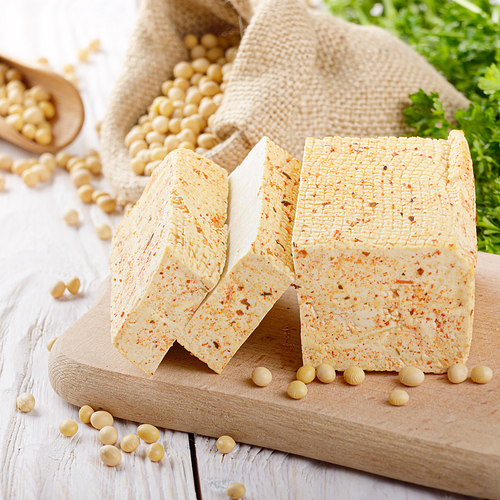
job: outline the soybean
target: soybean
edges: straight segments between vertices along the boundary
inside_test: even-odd
[[[464,382],[467,378],[468,374],[468,369],[465,364],[461,363],[457,363],[448,368],[447,372],[447,376],[448,380],[452,383],[457,384]]]
[[[34,409],[35,404],[35,400],[33,396],[29,393],[22,393],[17,397],[16,402],[16,406],[18,410],[24,413],[27,413]]]
[[[78,425],[74,420],[70,419],[64,419],[59,425],[59,429],[61,433],[62,434],[67,437],[70,437],[74,435],[78,430]]]
[[[155,426],[148,424],[141,424],[137,429],[137,433],[139,437],[147,443],[153,443],[159,439],[159,430]]]
[[[116,207],[116,200],[107,195],[104,196],[100,196],[97,200],[97,204],[101,210],[102,210],[107,213],[110,213],[114,211]]]
[[[350,385],[356,386],[360,384],[364,381],[365,377],[365,373],[359,366],[352,365],[345,370],[343,376],[345,381]]]
[[[216,448],[217,446],[218,451],[224,454],[230,453],[235,448],[236,444],[235,440],[231,437],[226,435],[219,437],[216,443]]]
[[[88,405],[85,405],[80,408],[79,413],[79,417],[82,422],[86,424],[89,424],[91,420],[91,416],[95,413],[94,412],[93,408]]]
[[[80,282],[79,278],[75,277],[71,277],[66,284],[66,287],[71,294],[77,294],[79,290],[80,286]]]
[[[239,483],[232,483],[227,486],[226,490],[226,494],[230,499],[234,500],[238,500],[242,498],[245,494],[246,490],[243,484]]]
[[[120,446],[123,451],[127,453],[131,453],[131,452],[136,450],[139,445],[140,441],[138,436],[134,434],[126,434],[122,439],[120,443]]]
[[[50,293],[53,297],[57,299],[61,297],[64,293],[66,286],[62,281],[56,281],[51,285],[50,289]]]
[[[68,209],[64,212],[63,217],[67,224],[73,226],[78,224],[79,217],[77,211],[73,209]]]
[[[112,426],[114,420],[112,415],[106,411],[96,411],[91,415],[90,420],[91,425],[95,428],[99,430],[106,426]]]
[[[101,461],[105,464],[110,467],[114,467],[119,465],[121,461],[121,453],[119,449],[112,445],[105,445],[100,449],[99,454]]]
[[[268,368],[262,367],[258,367],[253,370],[252,375],[252,379],[255,384],[260,387],[264,387],[270,384],[272,380],[272,374]]]
[[[158,462],[159,461],[163,458],[164,454],[164,450],[163,446],[159,443],[153,443],[148,446],[146,453],[149,459],[154,462]]]
[[[102,223],[96,226],[96,232],[99,238],[103,240],[108,240],[110,239],[112,234],[110,228],[107,224],[103,223]]]
[[[405,391],[400,389],[397,389],[392,391],[389,395],[389,402],[394,406],[402,406],[408,402],[409,400],[409,396]]]
[[[323,364],[319,365],[316,371],[317,378],[323,383],[330,383],[334,381],[336,376],[335,370],[334,369],[331,365],[326,363],[321,363]]]
[[[305,384],[309,384],[310,383],[315,379],[316,375],[316,371],[314,367],[310,365],[304,365],[297,370],[296,375],[297,380],[301,381]]]
[[[297,400],[300,399],[304,398],[307,394],[308,390],[306,385],[303,381],[296,380],[292,382],[288,386],[287,390],[287,394],[292,398]]]
[[[83,203],[91,203],[92,201],[92,195],[94,191],[92,185],[88,184],[84,184],[79,187],[77,191],[77,195]]]
[[[414,387],[422,384],[425,378],[423,371],[416,367],[410,366],[406,366],[401,369],[398,376],[401,383],[405,385],[410,387]]]
[[[106,426],[99,430],[98,438],[101,443],[105,445],[114,445],[116,442],[118,438],[118,433],[116,429],[114,427],[110,426]]]
[[[476,383],[483,384],[488,382],[492,379],[493,373],[490,367],[484,366],[477,366],[471,369],[471,380]]]

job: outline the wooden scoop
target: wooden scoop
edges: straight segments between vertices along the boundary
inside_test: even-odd
[[[61,76],[39,64],[23,62],[0,53],[0,61],[19,70],[23,77],[23,81],[30,87],[41,84],[50,94],[56,113],[52,119],[48,120],[52,126],[53,141],[47,145],[41,145],[33,140],[29,139],[6,123],[4,117],[0,116],[0,138],[16,145],[26,150],[39,154],[46,152],[55,153],[69,144],[76,138],[82,127],[84,119],[84,107],[78,90],[69,82]]]

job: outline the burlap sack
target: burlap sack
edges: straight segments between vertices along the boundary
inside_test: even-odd
[[[189,58],[181,40],[188,33],[241,31],[243,37],[222,104],[217,113],[213,129],[222,142],[206,155],[231,172],[241,161],[264,134],[296,157],[301,159],[304,141],[307,136],[322,137],[334,135],[358,137],[400,135],[405,132],[402,112],[409,102],[408,95],[421,89],[439,92],[449,117],[459,107],[467,107],[468,101],[421,57],[406,45],[382,29],[351,24],[324,13],[309,9],[299,0],[143,0],[121,75],[110,98],[101,133],[104,174],[109,180],[115,193],[130,201],[137,201],[149,178],[135,175],[129,168],[130,156],[124,145],[124,137],[159,92],[161,83],[172,76],[172,69],[177,62]]]

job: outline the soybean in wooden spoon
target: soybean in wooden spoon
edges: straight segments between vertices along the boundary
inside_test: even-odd
[[[47,145],[42,145],[28,138],[7,124],[4,118],[0,116],[0,138],[16,145],[26,150],[39,154],[46,152],[54,153],[70,144],[78,135],[82,127],[84,119],[84,107],[79,92],[73,85],[60,75],[38,64],[25,62],[0,52],[0,62],[3,62],[16,69],[23,75],[23,79],[27,86],[42,85],[51,95],[51,99],[57,113],[51,120],[53,138],[51,143]]]

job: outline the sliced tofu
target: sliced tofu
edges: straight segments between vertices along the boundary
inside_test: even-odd
[[[227,235],[226,225],[228,185],[227,170],[189,150],[181,149],[172,152],[154,172],[137,204],[120,222],[112,242],[111,259],[111,341],[119,352],[149,375],[154,373],[164,356],[209,291],[217,284],[225,262]]]
[[[474,303],[475,268],[477,258],[474,183],[472,165],[467,143],[461,131],[452,131],[448,139],[396,138],[363,139],[343,138],[307,139],[293,235],[293,253],[300,309],[303,363],[316,366],[326,361],[341,371],[354,364],[366,370],[399,370],[405,366],[415,366],[426,372],[443,373],[452,363],[466,362],[471,344]]]
[[[265,136],[252,150],[245,160],[229,177],[229,203],[228,218],[229,236],[227,261],[219,283],[196,312],[178,340],[186,349],[203,361],[215,372],[220,373],[248,337],[253,332],[270,309],[293,281],[294,277],[291,250],[291,240],[300,169],[300,163]]]

